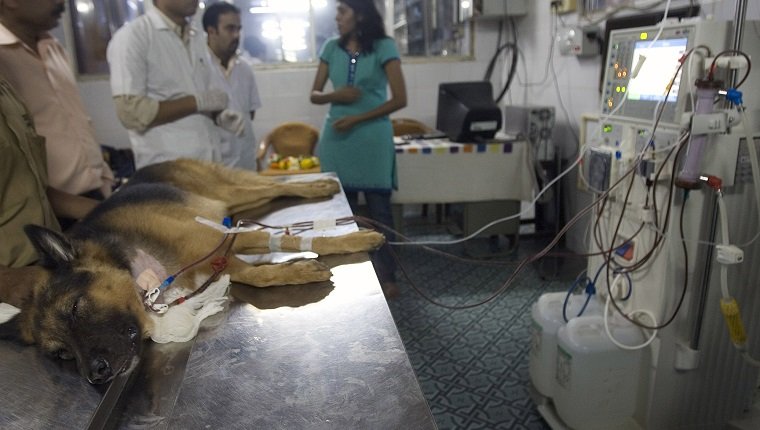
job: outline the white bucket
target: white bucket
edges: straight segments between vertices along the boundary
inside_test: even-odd
[[[547,397],[553,397],[555,380],[557,332],[559,328],[565,324],[563,316],[563,307],[567,292],[562,292],[544,294],[533,304],[531,313],[532,317],[530,361],[529,371],[532,383],[540,394]],[[574,294],[569,297],[566,312],[568,320],[576,317],[582,308],[587,298],[587,294]],[[592,297],[582,315],[601,315],[601,309],[597,297]]]
[[[614,429],[634,413],[642,358],[642,350],[624,350],[615,345],[606,335],[602,316],[583,316],[574,319],[557,331],[556,381],[553,400],[559,417],[570,427],[576,429]],[[641,330],[637,327],[621,318],[610,318],[610,331],[618,342],[627,345],[638,345],[644,342]]]

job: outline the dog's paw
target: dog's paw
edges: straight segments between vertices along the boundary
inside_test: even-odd
[[[313,243],[314,251],[321,255],[334,254],[346,254],[355,252],[368,251],[379,248],[384,242],[385,238],[382,234],[372,230],[362,230],[339,236],[325,237],[315,238]]]
[[[361,248],[357,251],[368,251],[376,249],[383,245],[385,241],[385,236],[377,231],[371,230],[362,230],[350,234],[351,240],[356,242],[356,247]]]
[[[328,281],[332,275],[328,266],[316,260],[309,259],[307,260],[299,260],[282,266],[286,269],[282,271],[281,285],[290,284],[304,284],[314,282]]]

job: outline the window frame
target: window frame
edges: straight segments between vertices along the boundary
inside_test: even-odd
[[[80,70],[80,59],[83,54],[79,50],[77,40],[88,40],[87,34],[82,34],[75,31],[79,26],[74,21],[76,14],[69,10],[77,0],[68,0],[63,18],[63,37],[68,48],[69,59],[78,80],[86,81],[93,80],[100,80],[109,76],[108,72],[89,72]],[[458,40],[461,44],[466,45],[462,50],[467,52],[450,55],[409,55],[402,52],[401,58],[404,63],[411,64],[447,63],[469,61],[475,61],[475,20],[465,20],[454,24],[464,28],[463,33]],[[281,62],[263,62],[255,64],[256,70],[277,70],[311,68],[317,67],[319,60],[318,56],[321,46],[313,46],[313,61]],[[394,37],[394,13],[385,13],[384,20],[388,36]],[[313,8],[308,14],[310,25],[311,46],[316,42],[314,34],[314,19]],[[393,7],[394,2],[400,0],[384,0],[386,12]],[[141,0],[146,11],[153,7],[152,0]],[[200,28],[200,17],[203,9],[200,8],[193,21]],[[430,3],[436,0],[421,0],[430,10]],[[103,51],[101,62],[108,68]],[[96,7],[95,0],[87,0]],[[112,34],[117,30],[108,27]],[[430,47],[426,45],[426,53]]]

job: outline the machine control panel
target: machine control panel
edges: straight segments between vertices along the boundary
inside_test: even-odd
[[[709,48],[717,43],[722,45],[728,30],[726,23],[686,23],[666,25],[660,33],[657,26],[612,31],[610,38],[608,55],[605,61],[605,73],[602,87],[601,114],[628,120],[636,120],[652,124],[658,111],[663,108],[660,124],[676,126],[682,112],[692,110],[687,91],[703,67],[702,56],[695,55],[679,68],[685,54],[697,46]]]

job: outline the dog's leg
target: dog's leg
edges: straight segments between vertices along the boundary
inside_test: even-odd
[[[135,174],[139,181],[150,182],[169,182],[181,189],[213,199],[227,202],[230,215],[259,207],[276,198],[290,196],[306,198],[329,197],[339,192],[340,187],[337,181],[330,179],[322,179],[306,182],[282,182],[242,169],[233,169],[217,164],[195,160],[183,159],[149,166]]]
[[[306,237],[290,235],[281,235],[273,236],[263,231],[256,231],[239,234],[233,248],[235,253],[242,254],[263,254],[273,251],[312,251],[320,255],[339,254],[344,254],[363,251],[369,251],[380,247],[384,241],[384,236],[376,231],[368,230],[361,230],[344,235],[320,237]]]
[[[309,182],[288,182],[284,183],[274,182],[267,184],[254,184],[222,186],[216,190],[216,199],[227,202],[229,213],[236,214],[259,207],[278,197],[289,197],[314,198],[329,197],[339,192],[340,188],[338,182],[330,179],[320,179]]]
[[[266,287],[280,285],[294,285],[315,282],[328,281],[331,276],[330,268],[317,260],[304,260],[275,264],[269,264],[252,266],[238,259],[232,259],[228,268],[231,277],[231,281],[257,287]]]

